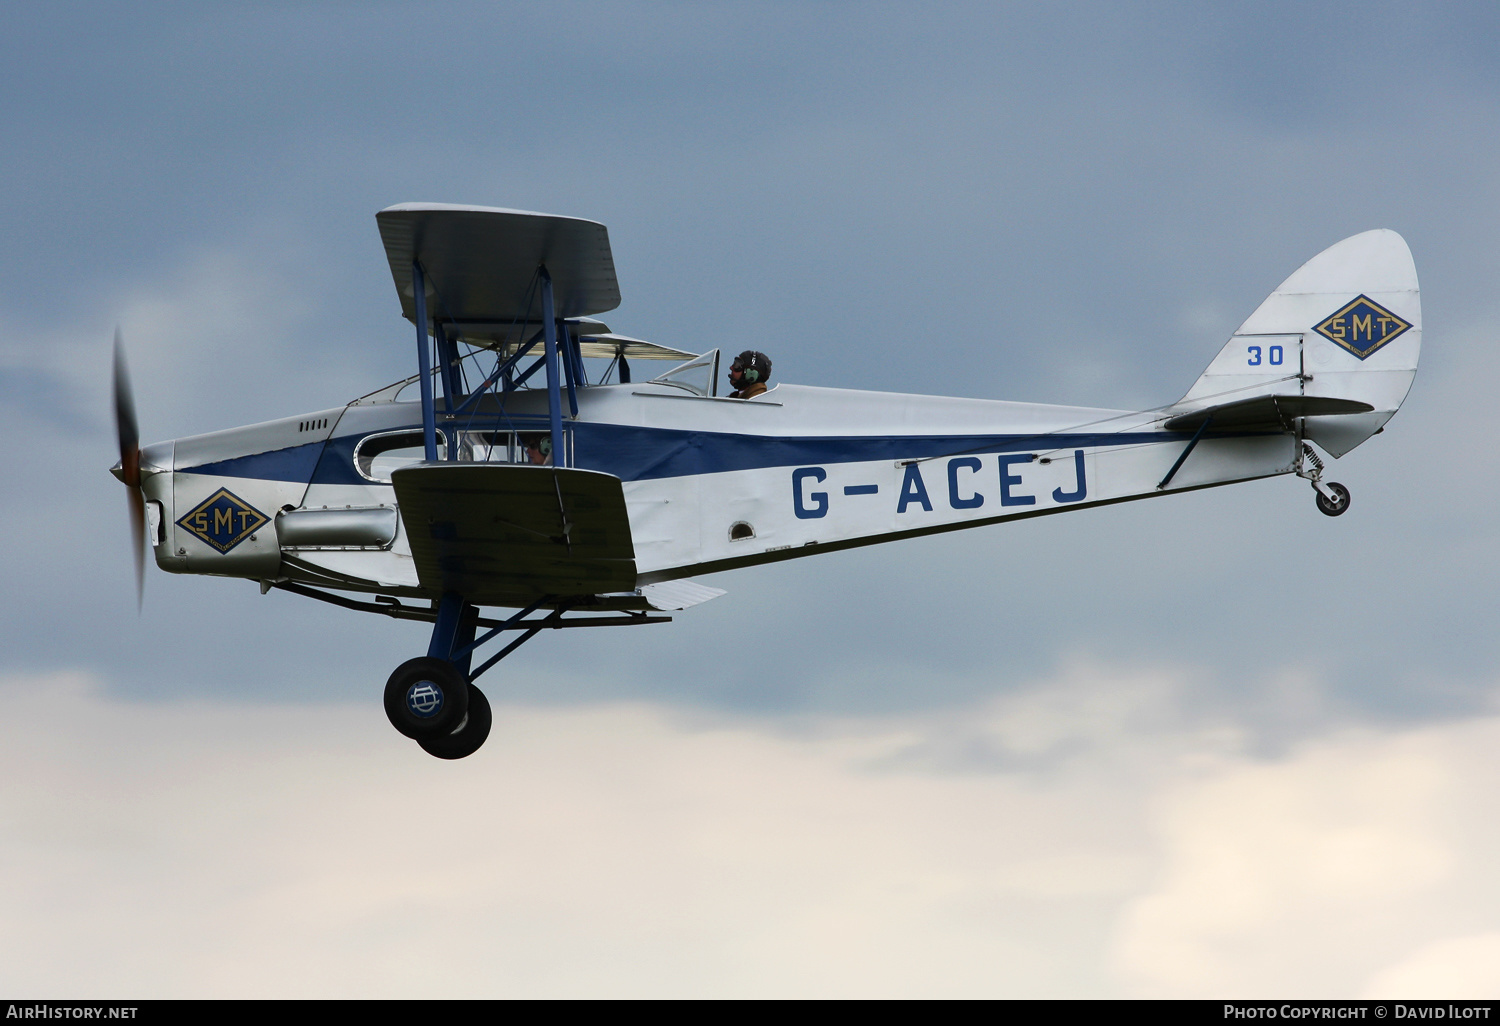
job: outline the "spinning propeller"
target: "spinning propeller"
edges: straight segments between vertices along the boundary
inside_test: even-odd
[[[120,455],[114,474],[128,487],[128,502],[133,542],[135,573],[139,611],[143,602],[146,514],[141,482],[139,434],[132,392],[120,331],[116,328],[114,340],[113,365],[113,401]]]

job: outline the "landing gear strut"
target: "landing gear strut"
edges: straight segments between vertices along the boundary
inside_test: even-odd
[[[671,618],[628,610],[618,614],[565,617],[572,603],[551,597],[540,599],[503,621],[481,618],[478,609],[453,593],[443,595],[435,610],[405,606],[390,598],[378,603],[364,603],[288,582],[278,582],[273,586],[349,608],[382,613],[401,619],[433,622],[433,635],[428,655],[403,662],[391,675],[386,684],[384,702],[388,718],[397,731],[414,740],[430,755],[450,761],[470,756],[484,744],[492,728],[492,710],[486,697],[472,682],[542,630],[573,627],[620,626],[670,622]],[[519,635],[475,668],[471,668],[473,652],[505,631],[516,631]],[[530,617],[545,605],[553,605],[552,611],[539,617]],[[490,628],[476,638],[479,627]]]
[[[403,662],[391,675],[385,688],[384,703],[388,719],[398,732],[417,741],[424,750],[437,757],[450,760],[464,758],[478,750],[487,738],[493,721],[488,699],[471,682],[470,666],[479,611],[456,594],[446,592],[438,603],[428,655]]]
[[[542,626],[527,626],[522,636],[471,672],[472,653],[483,643],[514,627],[543,604],[536,602],[475,641],[479,620],[478,609],[454,593],[445,593],[437,606],[428,656],[409,660],[396,669],[387,682],[384,699],[387,716],[398,732],[413,739],[430,755],[450,761],[470,756],[484,744],[492,728],[492,711],[486,696],[471,681],[538,632]],[[548,623],[562,615],[565,604],[554,612]]]
[[[1324,463],[1311,447],[1304,442],[1298,455],[1296,470],[1297,475],[1309,480],[1314,490],[1317,507],[1321,513],[1331,517],[1339,516],[1348,510],[1351,500],[1349,490],[1342,484],[1335,482],[1323,482]]]

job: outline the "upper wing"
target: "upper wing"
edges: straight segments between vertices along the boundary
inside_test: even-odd
[[[632,539],[620,478],[593,471],[523,465],[475,463],[423,463],[395,470],[392,478],[420,582],[433,592],[454,591],[475,604],[523,606],[540,599],[630,591],[636,587],[636,569]]]
[[[506,209],[409,202],[378,211],[376,218],[405,318],[415,320],[412,263],[420,262],[434,301],[427,307],[460,334],[480,336],[540,316],[540,302],[532,287],[537,266],[545,264],[552,278],[557,316],[571,318],[605,312],[619,306],[620,296],[607,231],[603,224],[583,219]]]

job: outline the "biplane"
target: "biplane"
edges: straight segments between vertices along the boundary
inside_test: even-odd
[[[486,207],[402,203],[375,215],[403,316],[415,326],[416,374],[349,403],[288,418],[139,447],[133,400],[117,335],[114,388],[121,458],[112,471],[129,489],[139,599],[146,546],[163,571],[249,579],[260,587],[433,626],[427,652],[396,667],[384,689],[385,710],[394,728],[440,759],[465,758],[485,742],[493,714],[475,680],[542,630],[651,624],[722,593],[693,577],[853,547],[1282,475],[1309,480],[1320,512],[1336,517],[1350,508],[1349,490],[1325,479],[1321,452],[1336,459],[1381,430],[1407,396],[1418,362],[1422,332],[1418,282],[1408,246],[1395,231],[1374,230],[1343,240],[1306,262],[1250,314],[1180,401],[1157,409],[1130,411],[837,389],[775,382],[753,399],[720,394],[720,352],[677,349],[618,333],[599,318],[621,302],[606,226],[584,219]]]

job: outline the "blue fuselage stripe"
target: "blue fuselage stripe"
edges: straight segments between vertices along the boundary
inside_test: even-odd
[[[679,430],[581,422],[569,425],[575,436],[575,465],[634,481],[789,466],[820,465],[1009,452],[1044,452],[1060,449],[1084,449],[1169,442],[1186,437],[1178,432],[1083,433],[983,435],[847,436],[783,437]],[[178,467],[178,471],[216,476],[344,485],[368,485],[354,470],[353,452],[362,435],[347,436],[190,467]],[[401,428],[381,427],[383,432]]]
[[[174,468],[179,472],[225,477],[300,482],[306,482],[312,477],[324,447],[324,442],[315,442],[193,466]],[[350,472],[353,473],[351,444]]]
[[[1054,450],[1157,443],[1178,440],[1182,434],[1163,432],[971,435],[773,437],[769,436],[671,430],[585,423],[574,425],[576,466],[601,471],[632,481],[788,466],[822,465],[1006,452],[1046,452]]]

